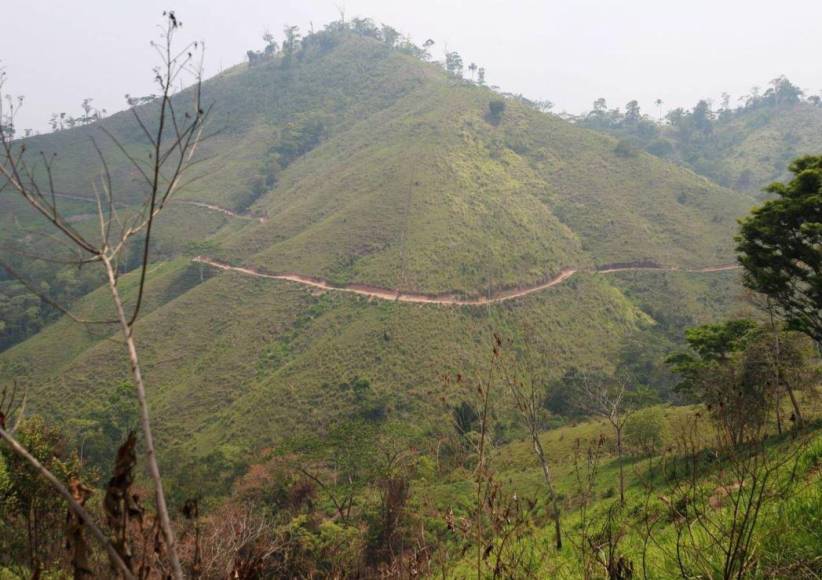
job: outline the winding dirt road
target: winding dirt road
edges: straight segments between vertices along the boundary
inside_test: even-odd
[[[568,268],[562,270],[555,276],[535,285],[497,291],[486,297],[473,298],[463,298],[454,294],[431,294],[417,293],[360,284],[335,285],[324,279],[292,273],[275,274],[263,272],[255,268],[247,266],[237,266],[204,256],[193,257],[193,262],[204,264],[223,271],[230,271],[253,277],[289,281],[313,288],[354,294],[376,299],[409,303],[466,306],[479,306],[499,303],[523,297],[561,284],[578,272],[584,271]],[[628,271],[653,271],[699,273],[711,273],[738,269],[738,265],[731,264],[695,269],[686,269],[644,265],[640,266],[622,265],[610,267],[606,266],[587,272],[595,274],[605,274]]]
[[[247,213],[238,213],[226,208],[205,202],[190,200],[173,200],[172,204],[183,204],[202,208],[221,213],[227,216],[239,219],[250,220],[256,221],[260,223],[265,223],[268,219],[265,217]]]
[[[253,277],[287,281],[322,290],[350,293],[376,299],[409,303],[466,306],[477,306],[494,304],[516,299],[557,286],[570,278],[580,270],[569,268],[562,269],[558,274],[538,284],[495,291],[487,296],[475,298],[465,298],[455,294],[430,294],[410,292],[362,284],[337,285],[321,278],[292,273],[275,274],[263,272],[248,266],[237,266],[204,256],[196,256],[192,261],[225,271],[231,271]],[[629,271],[649,271],[707,273],[719,272],[738,269],[738,265],[734,264],[714,266],[696,269],[685,269],[661,266],[648,262],[605,265],[587,272],[595,274],[605,274]],[[267,221],[266,217],[245,213],[241,213],[210,203],[193,200],[174,200],[174,204],[183,204],[218,212],[229,217],[256,221],[263,223]],[[56,193],[56,197],[92,203],[96,203],[96,199],[72,194]]]
[[[267,221],[267,217],[246,213],[239,213],[229,209],[213,204],[205,202],[193,200],[173,200],[169,203],[177,205],[187,205],[201,208],[220,213],[233,218],[256,221],[262,223]],[[96,199],[90,197],[64,193],[54,193],[55,197],[77,201],[96,204]]]

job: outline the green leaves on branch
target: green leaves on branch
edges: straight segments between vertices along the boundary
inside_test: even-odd
[[[782,312],[791,328],[805,333],[817,341],[822,341],[822,156],[807,156],[796,160],[789,167],[796,177],[788,184],[774,183],[767,190],[778,197],[753,210],[752,215],[741,221],[741,230],[736,239],[740,262],[745,269],[744,282],[746,286],[769,297]]]

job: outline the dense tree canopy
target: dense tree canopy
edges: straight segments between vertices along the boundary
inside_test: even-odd
[[[767,190],[778,197],[753,210],[752,215],[741,222],[741,230],[737,239],[740,264],[745,268],[744,282],[747,286],[770,297],[783,312],[791,327],[806,333],[817,341],[822,341],[822,157],[807,156],[797,160],[789,167],[796,177],[788,184],[774,183]]]

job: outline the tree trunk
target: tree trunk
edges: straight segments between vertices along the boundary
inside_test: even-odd
[[[32,504],[29,509],[29,513],[26,520],[27,524],[27,530],[29,549],[29,556],[32,578],[39,578],[40,575],[38,562],[37,560],[36,535],[34,531],[34,508]]]
[[[780,335],[776,328],[773,316],[773,310],[769,309],[771,328],[775,338],[775,345],[776,363],[775,368],[777,390],[783,383],[788,394],[792,404],[796,427],[801,428],[803,424],[802,416],[794,393],[787,380],[781,377],[780,371],[782,362],[781,353],[781,346]]]
[[[785,380],[785,387],[791,401],[793,408],[794,415],[796,420],[796,427],[801,428],[804,424],[804,420],[801,413],[798,402],[796,398],[795,394],[789,383]]]
[[[623,460],[622,437],[621,433],[622,429],[622,426],[617,426],[616,429],[617,443],[618,459],[619,463],[620,495],[620,500],[621,504],[625,504],[624,495],[624,469]]]
[[[541,443],[536,432],[532,430],[532,436],[535,452],[540,462],[552,504],[553,517],[555,525],[556,545],[557,550],[562,550],[561,516],[558,498],[552,483],[549,469]]]
[[[154,444],[144,383],[135,342],[133,336],[132,328],[129,324],[117,286],[117,275],[109,258],[103,255],[103,260],[107,272],[109,288],[116,308],[118,318],[126,345],[140,408],[140,417],[141,427],[145,441],[148,470],[154,485],[156,509],[159,517],[168,553],[176,580],[183,580],[182,568],[177,555],[175,535],[172,529]]]

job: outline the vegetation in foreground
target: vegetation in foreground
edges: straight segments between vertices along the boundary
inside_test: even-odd
[[[705,406],[651,406],[627,412],[621,460],[612,424],[604,419],[576,419],[538,434],[551,470],[562,523],[563,547],[556,548],[555,506],[546,489],[542,468],[528,438],[500,444],[494,427],[473,407],[488,391],[493,399],[511,395],[499,376],[490,383],[480,380],[477,400],[453,409],[454,423],[423,447],[405,425],[391,420],[374,421],[370,409],[318,440],[299,440],[263,453],[239,476],[226,497],[178,502],[174,517],[185,575],[204,578],[307,577],[586,577],[814,578],[820,571],[820,426],[817,394],[803,395],[807,425],[778,433],[774,414],[760,433],[739,445],[729,444]],[[153,513],[141,504],[146,491],[135,481],[133,440],[121,449],[111,480],[89,471],[65,446],[59,434],[34,417],[20,426],[19,439],[78,490],[101,522],[123,517],[129,530],[114,526],[111,533],[127,539],[135,569],[166,571],[164,551],[155,552],[157,528]],[[26,578],[34,568],[47,575],[71,569],[78,545],[66,549],[65,506],[17,456],[5,450],[0,470],[5,576]],[[90,570],[101,578],[108,574],[106,557],[89,537],[80,543]],[[128,511],[110,513],[114,498],[134,497],[121,505]],[[620,499],[620,470],[625,471],[624,500]],[[365,400],[367,385],[350,385]]]
[[[26,414],[25,396],[7,387],[0,397],[0,434],[4,443],[0,465],[2,575],[151,577],[406,577],[424,575],[451,577],[699,577],[815,577],[820,574],[819,541],[819,222],[815,211],[822,183],[822,160],[807,157],[794,163],[795,180],[771,190],[778,196],[745,220],[737,243],[746,284],[763,295],[763,320],[734,319],[692,328],[685,335],[686,349],[667,358],[678,381],[672,388],[690,407],[655,406],[662,392],[647,372],[635,374],[636,364],[615,370],[568,369],[558,380],[545,381],[546,350],[528,325],[475,345],[486,357],[465,372],[443,374],[430,400],[448,420],[416,423],[395,415],[384,394],[358,376],[331,386],[330,399],[349,405],[345,420],[326,422],[318,435],[293,432],[254,454],[246,465],[202,462],[189,475],[195,486],[178,486],[166,496],[155,453],[140,354],[153,346],[134,339],[147,327],[135,325],[143,303],[153,220],[175,188],[176,178],[159,171],[162,161],[179,155],[179,170],[204,112],[196,104],[191,128],[175,128],[169,155],[164,155],[162,120],[152,143],[154,171],[141,220],[117,233],[111,180],[99,205],[100,240],[87,237],[58,211],[57,204],[39,189],[6,131],[1,129],[7,184],[90,258],[83,263],[101,263],[129,357],[131,380],[99,406],[89,443],[108,474],[102,477],[86,460],[85,440],[77,449],[61,428]],[[130,281],[119,274],[127,240],[143,231],[141,259]],[[488,122],[499,126],[507,106],[491,101]],[[296,56],[293,29],[279,64],[291,63]],[[176,65],[168,60],[168,77],[159,76],[160,87],[170,87]],[[140,453],[150,473],[144,481],[135,471]],[[172,99],[164,92],[159,107],[173,111]],[[172,12],[168,16],[169,35],[179,24]],[[263,229],[239,240],[266,239]],[[450,74],[457,65],[453,53],[445,62]],[[123,298],[134,293],[129,317]],[[138,420],[142,431],[139,440],[130,425]]]

